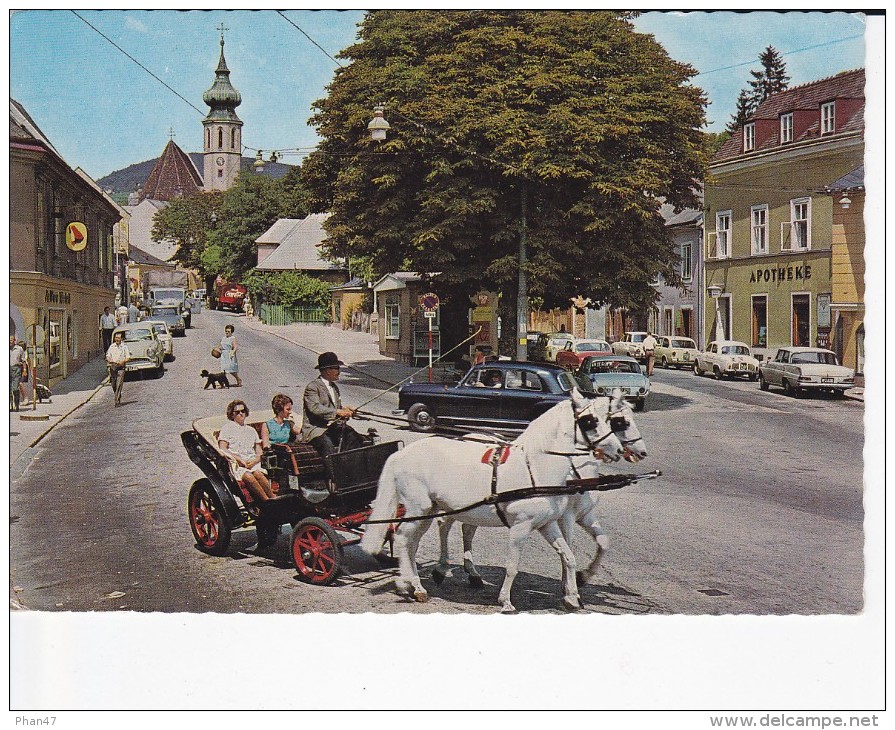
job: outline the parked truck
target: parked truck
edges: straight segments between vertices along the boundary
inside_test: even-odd
[[[210,305],[211,309],[228,310],[241,313],[243,310],[243,303],[248,293],[246,287],[238,283],[232,282],[220,281],[215,284],[214,291],[210,300]]]

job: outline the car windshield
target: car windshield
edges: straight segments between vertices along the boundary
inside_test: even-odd
[[[607,360],[597,360],[589,363],[588,372],[592,374],[613,373],[640,373],[639,365],[633,361]]]
[[[744,345],[731,345],[722,347],[721,354],[734,355],[750,355],[749,349]]]
[[[167,328],[165,324],[161,323],[153,324],[154,331],[158,334],[167,334]]]
[[[631,333],[631,342],[638,343],[643,342],[646,336],[645,333]]]
[[[155,308],[151,311],[153,316],[175,316],[178,314],[178,310],[174,307],[163,307],[159,308]]]
[[[590,351],[601,352],[609,352],[611,348],[609,347],[607,343],[601,342],[588,341],[579,343],[575,347],[578,352]]]
[[[792,354],[791,361],[794,364],[814,364],[835,365],[839,365],[836,355],[831,352],[821,352],[798,352]]]
[[[566,343],[572,337],[564,335],[560,335],[558,336],[554,336],[551,341],[551,344],[556,345],[562,345]]]
[[[695,349],[696,347],[695,343],[692,339],[684,338],[676,338],[671,340],[671,346],[677,348],[690,348]]]
[[[140,328],[138,329],[133,329],[123,330],[124,340],[126,342],[135,342],[147,339],[152,339],[152,330]]]
[[[180,299],[184,298],[185,293],[183,290],[175,289],[159,289],[153,291],[153,296],[156,300],[173,299]]]

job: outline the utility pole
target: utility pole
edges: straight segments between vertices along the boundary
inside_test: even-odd
[[[524,180],[521,181],[520,225],[518,285],[517,304],[517,324],[516,361],[527,361],[527,332],[528,310],[527,281],[526,265],[527,259],[527,188]]]

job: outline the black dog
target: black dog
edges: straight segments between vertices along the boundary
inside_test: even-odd
[[[200,373],[200,377],[206,378],[206,382],[203,389],[214,388],[229,388],[230,386],[226,373],[222,372],[218,373],[210,373],[204,369]]]

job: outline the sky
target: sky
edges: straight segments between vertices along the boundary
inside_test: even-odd
[[[71,167],[81,167],[94,178],[160,155],[173,129],[174,141],[187,152],[202,151],[202,120],[208,111],[201,94],[212,85],[219,52],[219,24],[225,25],[225,54],[233,83],[244,99],[236,111],[243,122],[244,153],[314,147],[318,137],[307,124],[313,102],[323,97],[337,65],[330,57],[354,42],[363,11],[285,11],[286,19],[272,10],[252,11],[95,10],[91,11],[29,10],[14,12],[10,18],[10,95],[21,103]],[[864,16],[856,13],[786,12],[646,12],[634,22],[638,31],[653,34],[673,58],[691,64],[699,73],[692,82],[705,90],[708,102],[709,131],[722,131],[734,110],[737,96],[759,64],[758,55],[770,44],[783,54],[793,86],[865,65]],[[283,156],[284,163],[299,164],[301,154]]]

